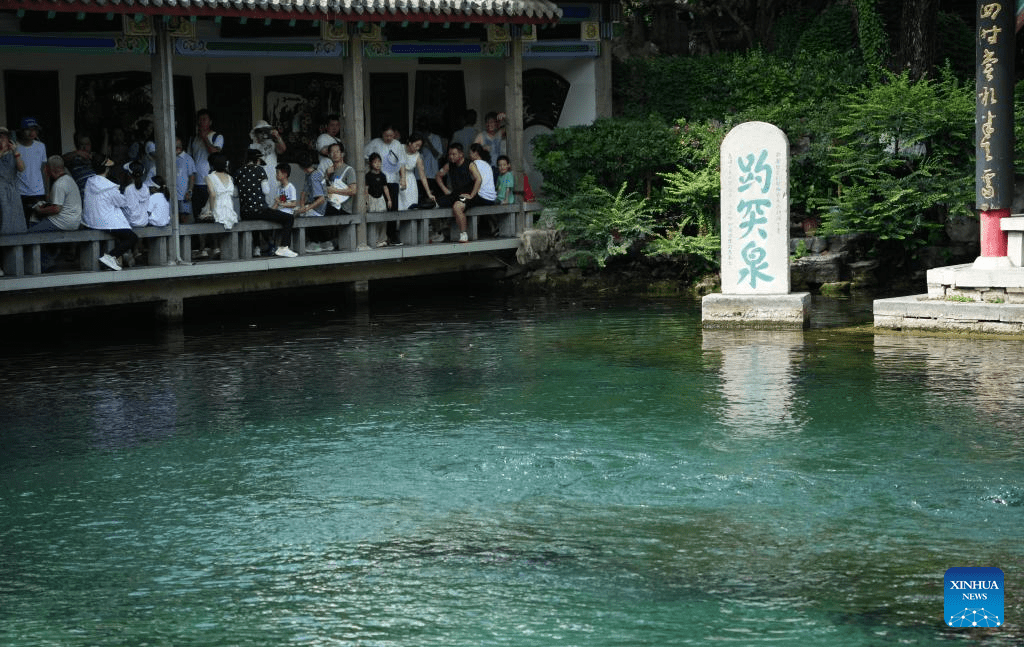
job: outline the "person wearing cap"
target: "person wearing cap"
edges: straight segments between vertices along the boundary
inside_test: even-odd
[[[25,169],[24,161],[18,146],[11,138],[9,130],[4,127],[0,127],[0,234],[9,234],[24,233],[26,229],[26,223],[18,189],[18,174]]]
[[[264,169],[268,184],[271,188],[276,183],[276,175],[277,155],[282,154],[286,151],[286,145],[278,130],[274,128],[266,120],[258,120],[250,132],[251,143],[249,147],[250,150],[258,150],[265,164]],[[268,205],[272,200],[274,194],[272,190],[266,197]]]
[[[27,117],[22,119],[19,134],[19,149],[25,169],[18,174],[18,187],[23,207],[23,215],[27,223],[32,214],[32,206],[38,202],[45,200],[46,191],[45,174],[45,166],[47,158],[46,147],[38,138],[40,127],[35,118]]]
[[[115,239],[115,245],[113,249],[99,258],[100,263],[113,270],[122,270],[118,258],[131,250],[138,239],[123,211],[127,206],[127,202],[118,185],[106,177],[115,163],[109,158],[98,154],[95,158],[94,170],[96,174],[88,179],[83,208],[83,222],[89,228],[108,231]]]

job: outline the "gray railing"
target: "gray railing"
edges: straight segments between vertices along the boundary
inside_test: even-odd
[[[316,240],[332,240],[336,254],[359,250],[360,241],[366,241],[365,226],[396,221],[403,245],[429,245],[432,221],[449,231],[449,240],[458,240],[449,208],[392,212],[370,212],[362,216],[357,214],[316,217],[296,217],[290,247],[299,254],[304,256],[310,230],[317,230]],[[216,223],[180,224],[176,247],[171,226],[134,228],[146,250],[144,264],[151,267],[191,262],[193,236],[207,236],[211,245],[220,248],[222,260],[245,260],[253,258],[258,232],[271,232],[279,228],[267,221],[250,220],[237,223],[229,230]],[[5,275],[1,280],[11,280],[42,274],[42,246],[70,246],[75,248],[77,272],[101,272],[99,257],[114,246],[114,238],[105,231],[86,229],[0,236],[0,258]],[[484,218],[495,221],[497,238],[514,238],[533,224],[534,215],[541,210],[540,202],[519,203],[471,208],[467,213],[470,242],[478,240],[478,231],[489,233],[489,223],[481,222]],[[452,253],[459,253],[462,246],[453,248]]]

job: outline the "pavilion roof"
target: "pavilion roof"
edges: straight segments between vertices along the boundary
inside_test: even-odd
[[[562,10],[551,0],[0,0],[0,9],[70,13],[98,13],[241,17],[267,19],[366,21],[482,22],[487,23],[554,23],[562,16]]]

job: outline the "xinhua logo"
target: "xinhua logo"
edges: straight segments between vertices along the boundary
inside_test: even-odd
[[[955,567],[947,570],[944,579],[944,622],[948,627],[998,627],[1004,624],[1004,577],[1001,569],[992,567]]]

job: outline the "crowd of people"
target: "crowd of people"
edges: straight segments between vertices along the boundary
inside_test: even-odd
[[[224,135],[215,130],[212,114],[204,108],[196,113],[196,133],[189,138],[175,137],[177,175],[170,186],[156,172],[159,151],[154,143],[152,122],[141,119],[133,142],[117,141],[129,161],[116,165],[112,156],[94,151],[88,134],[76,133],[72,152],[47,156],[40,125],[32,116],[22,119],[16,137],[6,128],[0,127],[0,235],[75,229],[83,226],[110,232],[115,246],[98,260],[106,267],[117,271],[141,254],[133,228],[169,225],[171,216],[170,200],[175,200],[180,223],[218,222],[228,229],[243,220],[264,220],[278,226],[258,243],[254,255],[297,256],[289,247],[295,217],[354,213],[361,199],[369,212],[378,212],[441,207],[450,209],[459,231],[459,242],[468,242],[466,211],[469,207],[513,202],[513,172],[507,152],[503,113],[487,113],[484,130],[476,131],[476,111],[466,111],[462,126],[447,141],[419,120],[414,132],[403,138],[397,128],[386,124],[361,152],[367,168],[364,195],[358,196],[356,171],[347,162],[339,115],[327,115],[313,150],[290,151],[278,130],[263,119],[254,123],[245,157],[234,169],[224,151]],[[367,234],[367,244],[378,247],[401,245],[396,222],[375,223]],[[196,236],[194,259],[216,258],[220,250],[204,236]],[[305,174],[301,190],[290,182],[292,164],[277,162],[285,153]],[[433,222],[430,242],[443,242],[448,228],[446,218]],[[334,243],[310,239],[305,252],[331,251]],[[51,252],[42,257],[43,272],[54,268],[57,256]],[[491,235],[498,235],[492,222]]]

